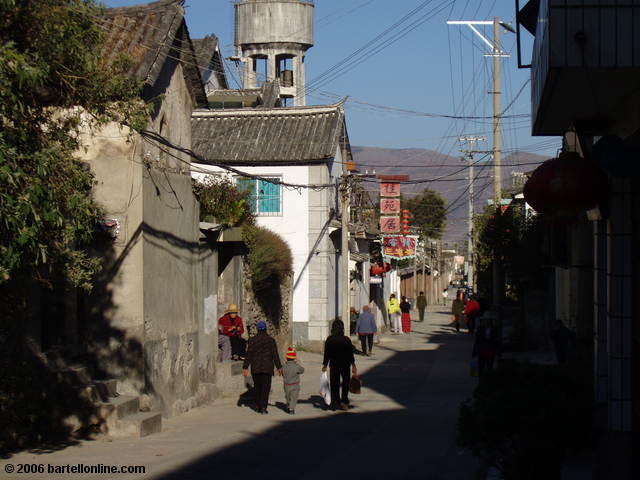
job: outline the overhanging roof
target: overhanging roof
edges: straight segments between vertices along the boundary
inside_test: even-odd
[[[202,163],[238,165],[290,165],[320,163],[334,157],[339,147],[343,147],[343,154],[348,161],[351,155],[346,130],[343,102],[333,105],[284,108],[257,108],[211,110],[195,110],[192,116],[192,143],[194,152],[203,159]]]
[[[173,60],[182,64],[186,81],[195,106],[206,106],[207,102],[201,76],[197,66],[197,60],[184,18],[183,0],[162,0],[155,2],[131,6],[105,9],[102,15],[102,24],[106,33],[102,53],[102,59],[107,65],[113,63],[123,54],[132,60],[128,73],[134,78],[144,81],[147,85],[153,85],[158,79],[166,60]]]

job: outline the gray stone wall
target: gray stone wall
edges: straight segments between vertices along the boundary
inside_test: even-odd
[[[288,347],[293,346],[293,329],[295,324],[292,320],[291,316],[293,299],[293,275],[289,275],[280,287],[280,295],[281,306],[279,318],[275,319],[268,316],[257,300],[251,286],[251,275],[247,265],[243,262],[243,282],[244,290],[242,307],[243,317],[245,321],[245,326],[252,336],[256,333],[255,324],[261,320],[266,321],[268,328],[268,332],[276,341],[282,357]]]

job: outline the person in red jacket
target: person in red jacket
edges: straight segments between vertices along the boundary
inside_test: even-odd
[[[231,344],[232,355],[232,359],[235,360],[241,359],[245,357],[245,342],[242,336],[244,332],[244,327],[242,318],[238,314],[238,309],[236,304],[230,304],[225,315],[219,318],[218,322],[221,334],[228,336]]]
[[[474,333],[475,329],[476,321],[479,316],[480,312],[480,306],[474,295],[470,297],[465,307],[464,314],[469,334],[470,333]]]

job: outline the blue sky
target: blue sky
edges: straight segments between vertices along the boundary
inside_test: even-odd
[[[427,117],[423,113],[465,116],[492,116],[491,81],[491,58],[482,56],[488,49],[467,26],[447,26],[446,19],[483,20],[498,16],[502,21],[513,22],[515,13],[512,0],[315,0],[315,46],[308,51],[306,59],[307,85],[313,89],[306,100],[308,104],[334,103],[338,98],[350,96],[346,106],[351,145],[397,148],[426,148],[459,156],[460,147],[457,137],[463,134],[483,134],[488,139],[479,149],[491,149],[491,120],[457,120]],[[514,101],[505,115],[527,115],[503,120],[503,150],[507,153],[518,149],[554,157],[560,142],[558,138],[530,136],[530,104],[529,69],[517,69],[516,35],[502,30],[501,47],[512,55],[502,61],[502,109]],[[233,56],[233,2],[229,0],[186,0],[187,22],[193,39],[212,33],[218,35],[224,56]],[[420,9],[373,44],[364,55],[358,55],[339,70],[330,68],[365,45],[416,8]],[[523,30],[523,60],[528,63],[532,37]],[[134,0],[102,0],[108,6],[122,6],[142,3]],[[331,81],[313,84],[314,80],[329,71],[337,75]],[[230,62],[231,85],[235,86],[234,78],[239,78]],[[491,40],[492,27],[478,27]],[[524,85],[521,94],[513,100]]]

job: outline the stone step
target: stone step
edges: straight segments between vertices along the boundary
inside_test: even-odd
[[[101,396],[108,397],[115,397],[119,396],[117,391],[117,387],[118,383],[116,379],[108,379],[106,380],[98,380],[94,381],[94,384],[100,393]]]
[[[216,364],[216,388],[221,396],[235,396],[246,391],[246,379],[242,375],[242,362],[225,362]]]
[[[117,380],[113,379],[109,380],[95,381],[94,383],[86,385],[80,385],[76,387],[77,389],[79,398],[91,403],[102,402],[109,402],[111,398],[118,397],[117,388]]]
[[[140,406],[140,398],[137,396],[132,396],[122,395],[111,399],[107,402],[101,402],[97,403],[98,417],[105,423],[107,432],[111,432],[115,429],[119,420],[123,419],[127,416],[138,413]]]
[[[162,415],[158,412],[137,412],[137,413],[129,415],[117,421],[114,429],[109,431],[109,435],[115,437],[130,437],[130,436],[142,438],[151,434],[161,432],[162,428]]]
[[[65,382],[69,384],[76,385],[87,385],[92,384],[92,381],[90,373],[87,367],[80,365],[73,365],[60,370],[57,373],[58,378],[61,382]]]

